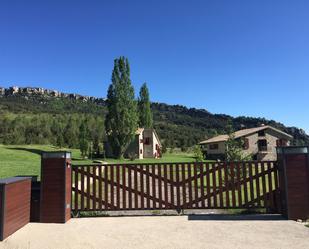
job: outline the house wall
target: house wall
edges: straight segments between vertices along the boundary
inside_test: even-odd
[[[225,154],[225,142],[219,142],[215,143],[207,144],[207,153],[210,154]],[[210,146],[213,144],[218,144],[218,149],[210,149]]]
[[[159,157],[158,152],[156,148],[156,145],[159,145],[159,142],[154,132],[152,132],[153,140],[153,155],[154,157],[158,157],[158,155]]]
[[[257,160],[264,161],[268,161],[277,160],[277,152],[276,154],[277,140],[280,139],[285,139],[287,138],[283,137],[278,133],[270,129],[266,129],[268,130],[265,130],[265,136],[259,137],[257,132],[246,137],[244,138],[248,139],[249,147],[247,150],[243,150],[244,154],[250,155],[248,154],[257,155]],[[225,152],[225,142],[216,142],[218,143],[213,143],[205,145],[203,145],[202,149],[207,150],[207,154],[209,159],[222,159],[223,156],[224,158]],[[260,140],[261,139],[266,139],[267,143],[267,151],[263,152],[259,152],[258,149],[258,140]],[[212,144],[218,144],[218,149],[214,150],[212,149],[211,151],[210,146]],[[288,141],[287,145],[290,145],[290,141]]]
[[[144,158],[143,154],[144,156],[143,140],[143,134],[142,132],[137,136],[138,138],[138,157],[139,159],[143,159]]]
[[[154,144],[154,135],[152,129],[145,129],[143,133],[144,142],[143,147],[143,157],[146,158],[150,158],[154,157],[153,142]],[[149,138],[149,143],[148,145],[146,144],[145,143],[146,138]]]
[[[157,150],[156,149],[156,144],[159,144],[159,142],[153,130],[154,129],[144,129],[140,134],[135,136],[135,138],[130,144],[126,150],[125,155],[125,157],[129,157],[130,153],[135,153],[138,159],[149,158],[154,158],[156,154]],[[146,138],[149,138],[149,144],[145,144],[146,140]]]
[[[279,137],[277,133],[269,129],[265,131],[265,136],[258,136],[258,133],[255,133],[246,137],[248,139],[249,143],[249,149],[243,151],[247,154],[253,154],[253,155],[257,154],[257,160],[262,161],[268,161],[277,160],[277,155],[276,150],[277,144],[277,140],[282,138],[284,138],[280,136]],[[263,139],[266,139],[267,143],[267,151],[263,152],[259,152],[258,149],[258,141]],[[289,144],[291,142],[288,142],[288,146]]]

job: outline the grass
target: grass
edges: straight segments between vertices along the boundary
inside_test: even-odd
[[[40,155],[42,151],[55,151],[60,149],[56,147],[49,145],[0,145],[0,178],[9,177],[19,175],[40,175]],[[176,154],[166,154],[160,159],[147,159],[131,161],[127,159],[118,160],[112,159],[97,159],[105,161],[109,163],[146,163],[173,162],[194,162],[193,154],[179,153]],[[60,150],[67,150],[72,152],[73,164],[92,164],[93,161],[88,159],[85,160],[81,158],[80,151],[77,149],[69,149],[63,148]]]

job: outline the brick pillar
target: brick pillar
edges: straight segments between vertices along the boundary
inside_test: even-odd
[[[70,219],[71,215],[71,152],[43,152],[41,160],[41,187],[40,210],[40,222],[49,223],[65,223]]]
[[[277,149],[278,157],[278,161],[281,173],[281,177],[282,195],[281,195],[283,207],[283,215],[290,219],[295,220],[300,219],[305,220],[309,218],[309,147],[281,147]]]

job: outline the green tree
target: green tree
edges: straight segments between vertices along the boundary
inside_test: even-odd
[[[204,158],[203,157],[203,153],[200,146],[199,145],[195,145],[194,148],[194,157],[196,162],[202,162]]]
[[[81,156],[84,158],[86,157],[88,149],[87,132],[86,127],[84,123],[85,122],[82,122],[79,129],[79,147],[81,152]]]
[[[112,82],[108,89],[107,100],[107,107],[108,111],[105,122],[106,132],[108,141],[112,149],[112,151],[115,157],[118,158],[122,157],[129,143],[131,142],[137,128],[137,123],[138,119],[137,114],[137,105],[135,99],[134,93],[134,89],[131,83],[130,76],[130,69],[128,59],[121,57],[119,59],[115,59],[114,64],[114,68],[112,74]]]
[[[76,120],[71,117],[70,117],[68,121],[67,120],[67,124],[64,129],[64,138],[65,144],[69,146],[69,148],[78,148],[78,131],[77,120]]]
[[[235,137],[232,126],[230,123],[227,126],[228,135],[229,137],[225,144],[226,150],[226,154],[225,156],[227,161],[247,161],[252,159],[252,155],[250,154],[246,154],[243,152],[244,142],[242,139],[235,139]]]
[[[152,128],[153,124],[153,116],[151,110],[150,102],[149,91],[146,83],[144,83],[141,88],[139,93],[138,106],[139,122],[139,126],[145,128]]]

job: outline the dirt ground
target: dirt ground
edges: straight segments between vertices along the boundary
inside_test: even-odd
[[[21,249],[25,248],[38,249],[50,248],[55,249],[62,249],[113,248],[173,248],[177,249],[184,248],[261,248],[309,248],[309,229],[302,224],[292,221],[283,220],[277,217],[260,216],[185,215],[183,216],[157,216],[123,217],[81,218],[71,219],[67,224],[50,224],[30,223],[2,242],[0,242],[0,248],[13,249]]]

